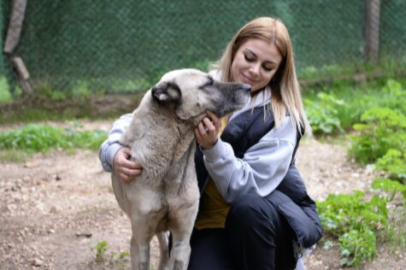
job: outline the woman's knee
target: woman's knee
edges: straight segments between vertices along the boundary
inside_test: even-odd
[[[228,214],[226,224],[235,226],[236,225],[244,227],[251,227],[261,225],[268,225],[276,218],[272,218],[277,214],[275,207],[270,203],[260,196],[255,194],[244,194],[237,197],[235,201],[231,205],[230,210]]]

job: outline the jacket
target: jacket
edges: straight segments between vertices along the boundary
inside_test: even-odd
[[[297,133],[296,141],[287,171],[283,178],[274,190],[269,198],[279,212],[285,217],[296,236],[296,240],[299,247],[309,248],[315,244],[322,236],[322,228],[317,211],[316,204],[308,195],[304,182],[295,165],[295,154],[300,142],[301,137],[300,133]],[[274,120],[273,116],[270,112],[268,103],[264,111],[264,106],[255,107],[253,110],[247,110],[235,117],[231,119],[221,136],[220,143],[228,143],[232,148],[237,159],[243,159],[248,150],[254,146],[267,134],[274,128]],[[209,172],[206,168],[204,153],[198,148],[195,155],[195,161],[199,187],[202,193],[207,183]],[[249,190],[246,192],[254,192]],[[216,179],[213,178],[216,184]]]

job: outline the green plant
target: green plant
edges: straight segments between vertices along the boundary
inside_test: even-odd
[[[27,158],[31,157],[33,153],[29,151],[18,150],[14,149],[1,149],[0,152],[0,162],[25,162]]]
[[[404,185],[395,180],[393,180],[386,178],[376,178],[372,184],[372,186],[375,190],[382,191],[386,193],[386,200],[391,203],[390,212],[390,217],[389,221],[385,227],[384,236],[386,241],[392,243],[393,249],[396,252],[403,252],[406,248],[406,231],[404,225],[406,222],[406,213],[405,209],[406,205],[406,185]]]
[[[99,262],[103,261],[105,257],[105,254],[108,249],[108,245],[107,241],[103,241],[99,242],[92,248],[96,250],[96,261]]]
[[[373,259],[376,254],[376,238],[375,233],[368,228],[364,228],[361,230],[352,230],[340,236],[339,241],[341,246],[343,247],[341,251],[341,257],[340,264],[343,266],[355,266],[360,264],[364,260],[369,260]]]
[[[117,266],[120,269],[129,269],[130,267],[128,263],[130,257],[130,253],[128,252],[118,252],[112,251],[110,259],[110,263]]]
[[[333,106],[337,111],[336,116],[340,121],[341,128],[345,130],[351,130],[354,124],[359,123],[364,112],[372,108],[387,107],[402,112],[406,115],[406,103],[404,102],[406,93],[401,85],[402,78],[397,78],[397,81],[390,79],[373,80],[358,84],[351,83],[343,81],[335,81],[330,84],[325,84],[318,86],[312,86],[311,89],[304,89],[303,93],[305,98],[315,101],[318,101],[317,94],[321,92],[334,96],[338,100],[342,100],[344,104],[343,106]]]
[[[354,156],[357,161],[363,164],[374,163],[379,158],[385,155],[389,149],[393,148],[402,151],[406,151],[406,115],[399,111],[397,111],[387,108],[372,108],[364,113],[361,118],[364,123],[354,125],[354,129],[360,133],[355,135],[349,135],[352,141],[352,145],[349,151],[352,156]]]
[[[395,250],[401,247],[406,248],[406,232],[404,229],[404,221],[406,221],[406,212],[403,210],[406,205],[406,186],[396,181],[385,178],[376,178],[371,186],[379,193],[373,196],[369,201],[365,199],[365,194],[360,191],[354,191],[354,194],[330,194],[326,200],[317,203],[324,231],[337,239],[341,250],[341,258],[340,262],[342,266],[356,266],[366,260],[371,260],[376,254],[376,244],[378,236],[383,237],[385,241],[390,241],[396,245]],[[323,248],[328,249],[336,244],[332,241],[326,241]],[[396,202],[399,202],[399,196],[396,195],[400,195],[401,205],[392,203],[397,198]],[[393,204],[388,208],[389,203]]]
[[[15,149],[40,152],[46,152],[54,148],[63,148],[67,149],[72,148],[82,148],[97,149],[106,138],[107,134],[102,131],[80,131],[70,128],[64,129],[51,126],[40,125],[34,124],[30,124],[25,127],[13,130],[5,131],[0,133],[0,148],[7,149]]]
[[[339,239],[342,259],[341,262],[343,266],[354,266],[358,265],[363,261],[373,258],[376,253],[376,235],[379,229],[386,225],[388,217],[388,212],[385,199],[377,195],[373,196],[368,202],[365,198],[365,194],[360,191],[354,191],[353,195],[345,194],[330,194],[326,200],[321,202],[317,202],[321,220],[325,231],[335,237]]]
[[[405,205],[406,201],[406,185],[404,185],[398,182],[399,181],[394,181],[390,179],[386,178],[378,178],[373,181],[372,186],[375,189],[384,191],[388,193],[388,195],[386,199],[389,203],[390,202],[394,199],[397,194],[401,194],[402,195],[404,200],[403,202]]]
[[[307,116],[314,133],[317,134],[330,134],[337,131],[344,132],[340,124],[340,120],[337,116],[337,106],[343,106],[344,102],[342,100],[338,100],[334,95],[321,92],[317,94],[317,100],[314,101],[309,99],[304,100],[306,111]]]
[[[403,101],[406,100],[406,92],[403,88],[401,84],[395,80],[389,79],[386,84],[382,89],[383,94],[385,97],[383,100],[383,106],[402,112],[405,114],[406,112],[406,103]]]
[[[382,157],[378,159],[375,165],[376,169],[380,169],[388,173],[390,178],[395,179],[403,183],[404,184],[406,184],[406,152],[403,153],[403,154],[399,151],[395,149],[389,149],[387,153]]]
[[[130,253],[128,252],[120,252],[112,251],[110,255],[110,258],[108,263],[112,266],[115,266],[114,269],[120,269],[125,270],[130,269],[129,261]],[[107,241],[100,241],[90,248],[93,250],[95,250],[96,254],[95,255],[95,261],[99,263],[105,261],[106,255],[109,248],[109,245]]]
[[[10,92],[9,86],[7,80],[4,76],[0,76],[0,103],[4,103],[11,102],[12,100],[12,96]]]

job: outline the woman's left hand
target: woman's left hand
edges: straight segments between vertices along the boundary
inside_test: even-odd
[[[199,123],[195,129],[195,133],[197,141],[204,150],[206,150],[210,149],[217,143],[218,139],[218,134],[221,127],[221,122],[219,118],[214,114],[209,111],[206,111],[206,117]]]

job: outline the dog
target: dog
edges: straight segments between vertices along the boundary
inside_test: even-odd
[[[112,183],[116,199],[120,207],[130,219],[132,228],[131,249],[130,248],[132,270],[149,270],[150,241],[156,234],[160,245],[160,255],[159,270],[187,270],[191,250],[189,242],[198,210],[199,199],[200,195],[197,183],[194,160],[196,143],[194,129],[205,116],[208,109],[220,118],[242,107],[247,102],[251,87],[246,84],[216,82],[209,74],[193,69],[181,69],[167,72],[154,87],[146,92],[134,114],[130,124],[123,134],[119,143],[131,149],[131,160],[135,161],[143,167],[143,173],[130,183],[123,183],[112,173]],[[169,253],[167,231],[171,234],[173,242]]]

